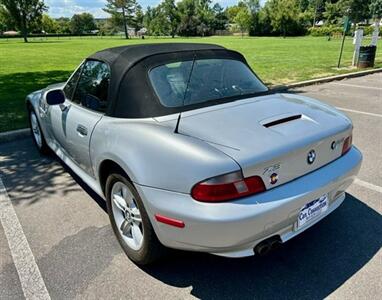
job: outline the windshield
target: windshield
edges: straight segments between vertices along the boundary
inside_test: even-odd
[[[149,73],[149,77],[152,85],[162,105],[166,107],[179,107],[215,100],[223,99],[237,96],[250,95],[258,93],[266,92],[267,88],[244,63],[238,60],[226,59],[202,59],[196,60],[182,61],[163,65],[153,68]]]

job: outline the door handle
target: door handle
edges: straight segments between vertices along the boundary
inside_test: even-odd
[[[82,136],[86,136],[88,132],[86,127],[80,124],[76,127],[78,128],[76,129],[79,135]]]

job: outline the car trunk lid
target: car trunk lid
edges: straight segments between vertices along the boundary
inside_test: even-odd
[[[237,162],[241,167],[245,177],[257,175],[262,177],[267,188],[276,186],[294,179],[312,171],[332,161],[341,156],[342,144],[344,140],[351,132],[351,124],[346,117],[332,108],[317,101],[296,95],[284,94],[275,94],[266,96],[252,98],[217,106],[213,106],[201,111],[194,111],[183,113],[179,126],[179,133],[187,135],[203,140],[219,149]],[[308,154],[313,149],[316,158],[313,163],[308,162]]]

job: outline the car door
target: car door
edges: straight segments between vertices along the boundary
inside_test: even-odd
[[[65,85],[63,89],[66,98],[64,103],[59,105],[48,106],[48,110],[46,112],[49,121],[47,125],[47,129],[49,130],[49,135],[53,137],[56,145],[60,147],[63,152],[68,155],[67,151],[65,150],[66,138],[67,138],[66,129],[67,129],[66,122],[69,109],[72,103],[72,100],[77,83],[81,74],[82,69],[84,63],[82,63],[73,73]]]
[[[93,171],[91,165],[89,144],[92,132],[96,125],[102,117],[107,107],[108,90],[110,78],[110,71],[109,67],[106,63],[94,60],[88,60],[81,66],[77,81],[75,82],[76,73],[72,76],[73,82],[69,81],[64,90],[66,97],[66,101],[51,114],[52,128],[55,137],[57,141],[61,146],[66,154],[84,170],[89,174],[93,176]]]

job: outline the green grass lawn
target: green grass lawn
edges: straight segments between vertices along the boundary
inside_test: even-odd
[[[98,50],[115,46],[140,43],[167,42],[191,42],[216,43],[241,52],[258,75],[269,85],[276,85],[355,71],[354,69],[345,68],[351,65],[353,47],[351,38],[346,39],[342,62],[340,71],[336,68],[341,40],[336,38],[329,41],[324,37],[302,37],[290,38],[266,37],[219,37],[197,38],[178,38],[174,39],[160,38],[148,38],[144,40],[136,39],[126,40],[119,38],[104,37],[106,38],[95,37],[91,38],[51,38],[47,40],[37,38],[26,44],[18,39],[0,40],[0,132],[15,129],[27,127],[24,103],[25,96],[30,92],[56,82],[65,81],[75,67],[88,55]],[[376,60],[376,67],[382,67],[382,43],[380,40]]]

